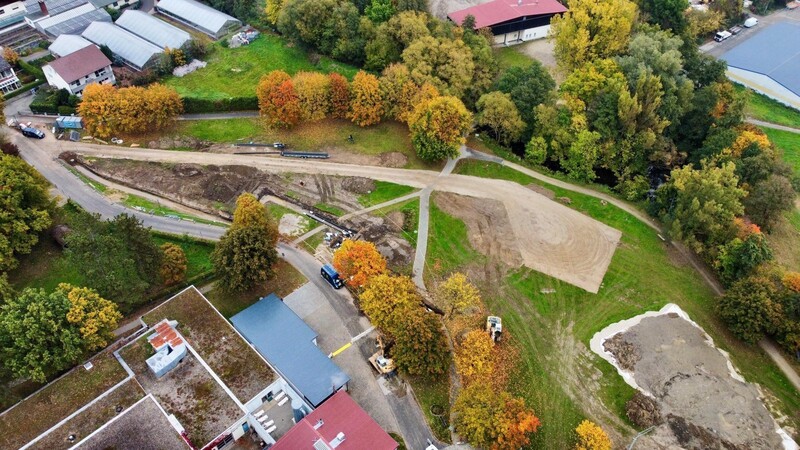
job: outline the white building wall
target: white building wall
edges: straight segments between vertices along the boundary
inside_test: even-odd
[[[71,83],[67,83],[50,65],[44,65],[43,71],[49,84],[59,89],[66,89],[72,94],[80,96],[87,85],[94,83],[109,84],[115,84],[116,80],[110,65],[94,73],[89,74]]]
[[[532,28],[494,36],[494,43],[497,45],[515,45],[524,42],[534,40],[542,39],[548,36],[550,29],[550,24]]]
[[[71,91],[68,83],[49,65],[46,65],[41,68],[49,85],[57,89],[66,89]]]
[[[113,9],[118,10],[127,6],[136,4],[140,0],[118,0],[108,5],[107,7]]]
[[[729,66],[726,73],[727,77],[733,81],[746,86],[756,91],[795,109],[800,109],[800,97],[771,78],[765,75]]]

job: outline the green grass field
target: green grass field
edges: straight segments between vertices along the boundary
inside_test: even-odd
[[[739,92],[746,91],[748,94],[748,98],[745,113],[750,117],[755,119],[796,128],[800,128],[800,112],[783,104],[763,95],[742,86],[734,83],[734,85]]]
[[[386,202],[411,193],[415,191],[416,189],[412,187],[383,181],[375,181],[375,189],[369,193],[360,196],[358,200],[361,205],[365,207],[369,207]]]
[[[482,286],[492,294],[484,299],[491,310],[501,315],[522,349],[522,375],[513,386],[537,412],[543,424],[534,441],[533,448],[564,448],[572,444],[575,427],[590,411],[580,404],[572,401],[562,386],[570,376],[587,377],[596,369],[602,373],[593,396],[599,398],[608,409],[624,420],[624,405],[633,392],[609,364],[593,355],[583,363],[565,364],[558,355],[565,354],[565,332],[587,346],[592,335],[609,324],[660,307],[669,302],[678,304],[713,337],[717,345],[730,353],[734,364],[748,380],[758,383],[776,397],[776,406],[794,421],[800,411],[800,395],[767,356],[756,347],[746,345],[734,338],[713,312],[715,297],[692,268],[670,254],[671,249],[646,225],[612,205],[603,205],[600,200],[547,185],[500,165],[475,161],[462,161],[454,172],[469,175],[504,179],[525,184],[538,183],[554,191],[557,196],[571,198],[571,207],[622,231],[623,236],[598,294],[590,294],[573,286],[525,268],[512,271],[507,275],[504,286]],[[461,242],[466,236],[463,226],[454,225],[458,219],[432,211],[430,252],[437,247],[435,242]],[[470,249],[453,249],[449,267],[458,268],[471,261],[465,257],[475,251]],[[429,252],[428,265],[434,265],[437,255]],[[555,289],[555,293],[541,294],[543,288]]]
[[[471,263],[479,263],[485,260],[484,256],[471,247],[467,232],[467,228],[464,222],[443,212],[436,204],[438,195],[434,193],[430,206],[429,232],[425,271],[426,283],[429,278],[439,278]]]
[[[783,158],[794,170],[796,174],[800,175],[800,134],[781,130],[777,130],[763,127],[762,129],[776,148],[780,150]]]
[[[213,265],[210,258],[214,248],[214,244],[209,242],[201,241],[190,238],[184,238],[164,234],[154,233],[154,239],[157,245],[162,245],[168,242],[178,245],[182,248],[187,258],[187,271],[186,278],[188,279],[203,274],[207,273],[213,270]]]
[[[314,64],[303,49],[291,46],[282,38],[268,34],[264,34],[251,44],[234,49],[224,48],[218,44],[213,45],[211,54],[207,58],[207,66],[181,78],[171,77],[164,83],[174,88],[183,97],[190,97],[214,100],[236,97],[254,96],[261,76],[273,70],[280,69],[292,74],[301,71],[339,72],[351,79],[358,69],[351,66],[334,61],[326,57],[320,57],[318,63]]]
[[[494,49],[494,55],[498,65],[502,69],[513,67],[527,67],[533,60],[532,58],[524,54],[514,46],[510,47],[498,47]]]
[[[337,217],[342,217],[345,213],[345,211],[338,207],[330,204],[324,203],[318,203],[313,206],[319,210],[330,214]]]
[[[263,284],[247,292],[235,293],[228,293],[216,288],[207,293],[206,297],[219,311],[224,317],[229,318],[253,304],[261,298],[273,292],[281,298],[286,296],[305,283],[307,279],[298,271],[284,260],[280,259],[274,266],[275,275]]]
[[[201,223],[223,227],[227,226],[221,222],[201,218],[194,215],[181,212],[136,195],[131,194],[127,194],[123,201],[123,205],[141,211],[158,216],[171,217]]]
[[[238,118],[232,119],[192,121],[180,121],[173,133],[177,135],[188,135],[202,140],[221,143],[247,142],[251,141],[263,143],[283,142],[291,149],[305,151],[333,151],[338,150],[372,156],[377,156],[391,152],[402,153],[409,160],[404,168],[440,170],[443,165],[439,163],[428,163],[418,158],[412,146],[407,126],[399,122],[389,121],[368,127],[360,127],[347,120],[337,119],[327,119],[322,121],[302,124],[287,130],[267,130],[260,123],[258,118]],[[353,142],[347,140],[352,134]]]

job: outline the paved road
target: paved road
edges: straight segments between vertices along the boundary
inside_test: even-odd
[[[785,131],[793,133],[800,134],[800,129],[763,121],[751,118],[746,118],[745,121],[749,123],[757,126],[779,130]]]

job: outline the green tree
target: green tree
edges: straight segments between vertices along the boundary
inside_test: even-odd
[[[265,15],[269,23],[275,26],[277,25],[281,11],[283,7],[285,0],[266,0]]]
[[[185,280],[186,276],[188,262],[185,253],[181,247],[173,243],[165,242],[160,248],[163,254],[162,262],[159,271],[161,279],[165,286],[170,286],[175,285]]]
[[[277,21],[277,27],[280,32],[289,38],[316,48],[322,53],[338,59],[359,64],[363,61],[365,42],[360,32],[360,16],[358,8],[349,0],[285,0]]]
[[[47,192],[49,188],[47,181],[32,167],[18,157],[7,155],[0,155],[0,184],[5,187],[0,191],[0,203],[3,212],[0,216],[0,272],[4,272],[16,267],[18,263],[17,256],[29,253],[38,240],[39,233],[50,226],[51,220],[49,212],[51,205]]]
[[[686,0],[639,0],[638,4],[642,12],[647,18],[648,22],[658,25],[663,29],[668,29],[678,33],[682,32],[687,26],[686,12],[689,7],[689,2]]]
[[[390,19],[396,12],[392,0],[372,0],[365,10],[365,15],[371,20],[376,23],[381,23]]]
[[[412,80],[418,85],[429,82],[444,94],[462,98],[472,82],[475,68],[472,52],[463,40],[440,37],[426,36],[413,41],[402,53],[402,60],[409,70]]]
[[[758,233],[752,233],[743,239],[736,238],[721,246],[715,265],[723,281],[728,284],[747,276],[755,269],[763,263],[772,259],[773,255],[766,237],[760,232]]]
[[[685,241],[699,253],[703,253],[705,249],[714,248],[731,240],[737,231],[733,219],[745,212],[741,202],[745,193],[738,185],[738,179],[734,174],[735,167],[733,163],[727,163],[718,168],[704,162],[702,169],[693,169],[690,165],[672,171],[671,181],[662,188],[675,187],[676,193],[672,210],[664,217],[674,236]]]
[[[67,317],[72,305],[63,292],[46,293],[43,289],[27,288],[0,307],[0,339],[4,364],[15,376],[31,378],[35,382],[44,382],[49,374],[65,369],[76,362],[82,356],[84,343],[79,329],[68,322]]]
[[[449,349],[440,318],[435,314],[417,306],[397,316],[397,324],[390,329],[395,343],[391,354],[397,366],[401,371],[413,375],[440,375],[445,373],[449,367],[450,359]]]
[[[554,52],[559,68],[568,73],[588,61],[611,57],[621,53],[626,48],[637,13],[636,5],[628,0],[612,0],[600,2],[588,0],[574,0],[569,2],[569,10],[561,16],[554,17],[551,22],[551,35],[554,42]]]
[[[397,11],[412,11],[427,12],[427,4],[426,0],[395,0],[396,7]]]
[[[578,133],[574,142],[568,147],[566,158],[561,160],[561,165],[566,170],[568,177],[582,181],[591,181],[595,179],[596,175],[594,169],[598,156],[598,144],[600,137],[600,133],[583,130]]]
[[[137,274],[150,286],[157,284],[159,277],[159,269],[161,264],[162,252],[153,239],[150,228],[145,228],[140,220],[131,215],[123,213],[117,216],[108,223],[110,233],[124,243],[134,262]]]
[[[465,142],[465,136],[471,127],[472,116],[463,104],[458,98],[450,96],[441,96],[419,105],[415,110],[409,122],[413,144],[418,155],[424,160],[433,161],[458,156],[459,147]]]
[[[252,194],[246,193],[239,196],[232,225],[225,233],[217,244],[211,256],[216,273],[220,276],[219,284],[226,291],[246,291],[267,280],[273,275],[273,265],[278,261],[278,255],[275,247],[278,239],[277,225],[266,209]]]
[[[497,141],[505,145],[517,140],[521,135],[525,128],[525,124],[522,120],[518,111],[509,94],[506,94],[496,91],[481,96],[476,105],[478,110],[477,121],[478,125],[485,126],[492,130]]]
[[[513,67],[506,70],[502,73],[493,88],[510,96],[527,128],[522,136],[526,139],[530,138],[536,119],[536,107],[541,104],[550,103],[554,98],[555,81],[544,66],[538,61],[534,60],[528,67]]]
[[[535,136],[526,144],[524,156],[525,161],[534,165],[540,165],[544,163],[547,158],[547,142],[540,136]]]
[[[773,174],[766,179],[755,184],[751,189],[748,195],[744,200],[745,212],[752,220],[766,230],[769,230],[780,218],[784,212],[792,210],[794,206],[796,195],[791,183],[786,177]]]
[[[716,308],[720,316],[732,332],[745,342],[754,343],[766,335],[773,334],[782,320],[782,307],[776,300],[778,293],[774,282],[765,276],[755,276],[743,279],[734,283],[719,300]]]

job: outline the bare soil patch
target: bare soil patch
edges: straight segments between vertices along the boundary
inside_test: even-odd
[[[411,263],[413,259],[415,250],[409,242],[400,236],[402,229],[403,213],[396,211],[393,219],[368,215],[357,216],[345,220],[344,224],[352,229],[358,230],[357,237],[374,243],[379,251],[387,260],[390,267],[395,268],[401,268]],[[398,223],[397,213],[401,217]]]
[[[757,388],[732,376],[730,363],[724,355],[709,343],[708,336],[700,329],[675,313],[644,318],[637,324],[606,342],[606,349],[631,369],[637,386],[656,401],[665,420],[663,427],[667,427],[672,433],[658,433],[653,439],[660,439],[663,446],[674,445],[689,449],[725,448],[730,449],[781,448],[781,439],[775,431],[775,422],[761,401]]]
[[[303,233],[305,229],[309,219],[300,216],[296,214],[287,213],[282,216],[278,226],[280,234],[286,236],[297,236]]]
[[[532,183],[526,186],[526,187],[552,200],[554,200],[556,197],[555,193],[551,190],[538,184]]]
[[[510,223],[508,214],[504,204],[498,200],[482,199],[448,193],[439,193],[436,197],[436,204],[446,213],[463,221],[467,227],[471,246],[494,261],[500,262],[509,267],[515,268],[521,266],[523,261],[517,246],[517,240]]]

